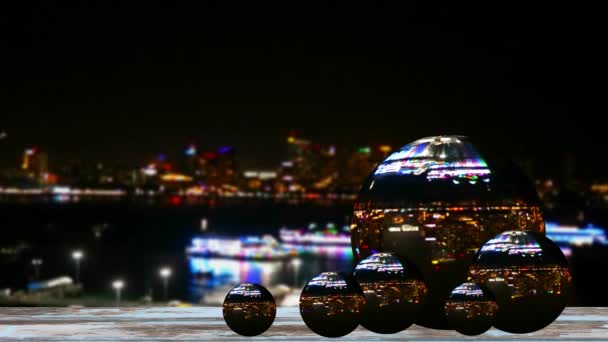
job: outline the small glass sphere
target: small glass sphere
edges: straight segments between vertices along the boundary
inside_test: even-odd
[[[469,280],[486,287],[492,292],[500,308],[495,319],[494,326],[503,331],[513,333],[529,333],[542,329],[554,321],[561,313],[567,304],[568,294],[572,279],[566,259],[558,246],[545,236],[535,232],[508,231],[498,235],[483,245],[476,255],[469,271]]]
[[[401,261],[396,255],[389,253],[376,253],[362,260],[355,268],[354,277],[363,291],[366,302],[362,310],[361,325],[372,332],[383,334],[393,334],[406,329],[413,324],[416,315],[422,306],[427,292],[426,286],[419,273],[406,263]]]
[[[417,316],[415,323],[429,328],[442,329],[448,328],[443,306],[450,292],[465,279],[472,257],[485,241],[506,230],[526,230],[544,232],[545,228],[535,188],[518,166],[503,157],[498,157],[496,153],[483,150],[463,136],[435,136],[416,140],[390,155],[376,167],[361,187],[355,206],[351,231],[353,253],[358,261],[378,252],[392,252],[404,258],[422,272],[428,291],[424,307]]]
[[[464,335],[471,336],[482,334],[491,328],[493,324],[493,320],[498,310],[498,305],[492,296],[488,291],[484,291],[477,285],[473,283],[463,283],[454,289],[445,305],[445,311],[449,327]]]
[[[236,333],[245,336],[256,336],[265,332],[273,323],[276,313],[276,305],[273,297],[268,290],[261,286],[256,284],[240,284],[232,289],[225,298],[223,305],[223,314],[226,324]]]
[[[355,329],[359,325],[360,313],[365,303],[365,298],[360,288],[352,278],[342,273],[329,272],[325,272],[312,279],[304,288],[300,297],[300,311],[302,318],[307,326],[314,332],[319,335],[326,337],[339,337],[347,335]]]

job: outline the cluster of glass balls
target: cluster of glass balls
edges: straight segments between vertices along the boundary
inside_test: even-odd
[[[535,189],[518,167],[502,158],[493,158],[481,153],[464,136],[438,136],[418,140],[389,155],[373,172],[364,183],[355,206],[351,234],[353,253],[359,262],[352,275],[333,272],[322,273],[308,282],[300,296],[300,313],[306,325],[317,334],[327,337],[345,336],[359,325],[375,333],[388,334],[400,332],[415,324],[434,329],[453,329],[465,335],[479,335],[493,327],[511,333],[530,333],[544,328],[556,319],[565,308],[572,279],[566,259],[558,246],[544,235],[544,223]],[[267,319],[259,322],[241,321],[266,329],[273,323]],[[229,317],[224,303],[224,317],[228,323]],[[272,300],[272,320],[276,312]],[[238,313],[253,318],[252,314]]]

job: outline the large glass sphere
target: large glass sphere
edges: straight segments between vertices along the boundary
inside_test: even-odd
[[[459,332],[464,335],[473,336],[484,333],[492,327],[494,318],[498,310],[498,306],[495,300],[489,291],[484,291],[477,285],[473,283],[463,283],[454,289],[445,305],[445,312],[448,322],[449,327]]]
[[[535,189],[518,167],[502,158],[491,158],[489,153],[482,153],[463,136],[438,136],[418,140],[389,155],[386,160],[380,163],[364,183],[355,206],[351,234],[353,253],[360,260],[379,252],[393,252],[411,262],[421,271],[428,288],[428,293],[425,305],[418,316],[416,324],[433,328],[448,328],[444,312],[444,304],[451,291],[466,278],[467,270],[473,255],[485,241],[505,230],[526,230],[544,232],[544,225]]]
[[[476,255],[469,271],[469,279],[477,284],[484,285],[491,290],[496,298],[500,309],[495,319],[494,326],[501,330],[512,333],[528,333],[542,329],[554,321],[561,313],[567,304],[568,292],[572,280],[567,261],[559,247],[544,235],[534,232],[509,231],[498,235],[484,244]]]
[[[395,255],[388,253],[378,253],[364,259],[355,267],[354,278],[362,289],[366,300],[362,312],[360,324],[365,328],[375,333],[390,334],[404,330],[411,326],[425,299],[427,290],[424,282],[417,271],[408,266]]]
[[[245,336],[256,336],[266,331],[273,323],[276,313],[276,305],[274,299],[268,290],[259,285],[253,284],[241,284],[231,289],[225,299],[223,305],[223,313],[224,319],[230,329],[239,334]]]
[[[360,288],[352,278],[344,274],[332,272],[325,272],[312,279],[304,288],[301,294],[300,301],[300,313],[305,323],[311,330],[319,335],[326,337],[339,337],[347,335],[355,329],[359,324],[361,310],[365,303],[365,299]]]

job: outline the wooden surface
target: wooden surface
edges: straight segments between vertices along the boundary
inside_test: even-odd
[[[122,309],[104,308],[0,308],[0,341],[21,340],[27,341],[44,340],[54,340],[58,341],[73,340],[100,341],[133,340],[232,340],[247,339],[233,333],[225,324],[219,307],[202,307],[176,308],[160,307],[158,308],[126,308]],[[593,340],[608,341],[608,308],[567,308],[559,319],[547,328],[533,334],[517,335],[508,334],[494,329],[474,338],[467,338],[455,332],[432,330],[414,326],[401,333],[393,335],[377,335],[361,328],[338,340],[355,340],[359,341],[380,340],[408,341],[417,340],[440,340],[447,341],[476,339],[489,341],[502,340]],[[273,326],[265,333],[256,338],[260,340],[276,340],[305,341],[323,339],[310,331],[302,322],[297,308],[279,308]]]

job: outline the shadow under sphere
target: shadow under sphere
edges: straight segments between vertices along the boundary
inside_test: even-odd
[[[428,288],[426,301],[415,323],[430,328],[449,329],[444,312],[444,305],[452,290],[466,280],[468,268],[473,256],[483,243],[497,234],[507,230],[526,230],[544,233],[544,224],[535,189],[520,169],[503,158],[498,158],[487,152],[481,153],[465,136],[437,136],[417,140],[390,155],[378,165],[362,186],[355,207],[351,232],[353,253],[359,261],[377,252],[392,252],[412,263],[420,270]]]

